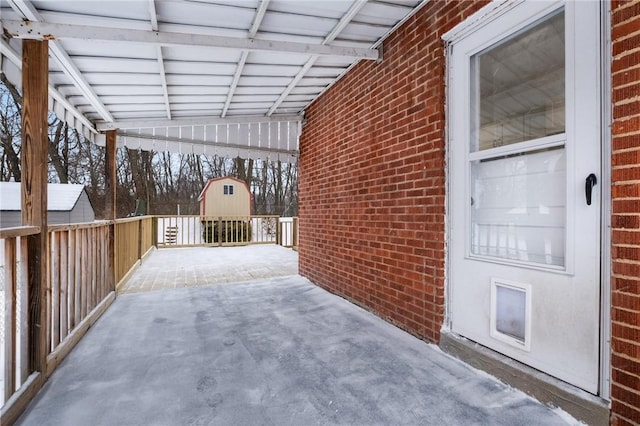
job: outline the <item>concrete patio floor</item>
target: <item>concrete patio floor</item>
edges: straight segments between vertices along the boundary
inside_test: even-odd
[[[60,366],[19,421],[18,425],[304,425],[327,424],[388,425],[554,425],[578,423],[565,413],[550,408],[451,357],[348,302],[317,287],[297,275],[243,283],[214,285],[120,295]],[[144,266],[135,273],[144,273]]]
[[[246,281],[292,275],[298,274],[298,253],[292,249],[272,244],[230,247],[214,247],[172,248],[160,249],[144,260],[141,267],[119,291],[119,293],[131,293],[164,289],[191,287],[214,284]]]

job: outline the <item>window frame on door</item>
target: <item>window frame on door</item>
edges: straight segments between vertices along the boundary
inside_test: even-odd
[[[464,22],[447,33],[442,37],[447,45],[447,73],[446,77],[448,86],[447,109],[447,154],[450,159],[452,142],[450,128],[454,125],[465,129],[464,134],[471,135],[471,57],[504,41],[521,31],[557,13],[562,9],[567,10],[574,6],[569,2],[560,1],[546,2],[528,2],[520,1],[492,2],[478,13],[487,19],[479,18],[468,23]],[[575,124],[571,113],[574,107],[573,87],[567,77],[574,73],[575,65],[572,55],[566,55],[565,70],[565,106],[566,116],[564,133],[490,149],[471,152],[468,146],[464,153],[465,172],[464,187],[458,181],[456,190],[464,190],[466,194],[471,194],[469,164],[471,160],[480,160],[498,155],[508,155],[567,145]],[[573,200],[567,195],[565,215],[565,266],[560,266],[473,254],[471,250],[471,208],[465,209],[465,229],[459,231],[465,235],[465,255],[469,258],[500,264],[509,265],[569,275],[574,274],[574,242],[575,228],[569,219],[574,213]],[[466,64],[454,63],[453,50],[461,47],[459,42],[466,38],[470,32],[474,33],[474,48],[464,53]],[[467,104],[462,122],[452,123],[453,110]],[[573,155],[567,150],[566,155],[566,169],[572,171],[574,162]],[[575,51],[572,37],[565,37],[565,52]],[[565,34],[574,32],[573,22],[565,17]],[[464,97],[451,96],[455,93],[464,93]],[[568,187],[570,175],[567,175],[565,183]],[[501,25],[495,25],[495,20],[501,20]],[[453,87],[454,78],[457,88]],[[451,172],[447,171],[447,179]]]

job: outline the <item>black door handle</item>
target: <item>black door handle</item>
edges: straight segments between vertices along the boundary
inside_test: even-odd
[[[592,191],[593,187],[597,184],[597,179],[595,174],[592,173],[587,176],[585,183],[585,188],[586,204],[591,206],[592,202]]]

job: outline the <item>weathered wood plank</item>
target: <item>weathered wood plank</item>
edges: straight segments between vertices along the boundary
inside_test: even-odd
[[[4,323],[5,327],[4,366],[4,400],[6,401],[11,397],[15,390],[16,380],[16,347],[17,343],[16,334],[17,304],[16,303],[17,291],[16,250],[16,238],[12,238],[4,240],[4,282],[5,286],[4,291]]]
[[[77,229],[74,233],[74,244],[75,248],[74,265],[75,270],[74,273],[75,308],[74,313],[74,322],[76,325],[80,323],[82,319],[82,299],[83,301],[82,276],[82,231]]]
[[[89,278],[87,265],[90,261],[90,257],[88,252],[87,237],[87,230],[82,230],[80,236],[81,234],[81,279],[79,285],[82,294],[81,303],[81,311],[80,320],[82,320],[86,315],[88,311],[89,291]]]
[[[68,249],[67,256],[67,278],[68,304],[68,309],[67,330],[70,332],[75,327],[75,299],[76,295],[75,286],[75,234],[76,230],[69,230],[67,238]]]
[[[35,372],[26,378],[23,384],[3,406],[0,412],[0,424],[5,425],[11,425],[15,423],[42,386],[44,373]]]
[[[28,358],[29,342],[29,304],[28,273],[27,262],[29,250],[28,249],[28,240],[25,236],[19,239],[20,260],[19,281],[20,294],[19,309],[20,315],[18,319],[20,334],[19,332],[20,376],[20,382],[24,384],[31,372]]]
[[[104,221],[98,221],[87,223],[67,224],[63,224],[49,225],[48,228],[49,232],[67,231],[74,230],[82,229],[99,228],[112,223],[112,221],[102,220]]]
[[[2,228],[0,230],[0,239],[6,239],[37,234],[40,232],[40,227],[36,226],[18,226],[20,227]]]
[[[60,301],[61,297],[60,292],[60,247],[59,232],[50,233],[51,247],[52,245],[51,256],[51,263],[50,298],[51,302],[50,306],[52,318],[51,331],[51,351],[60,343]]]
[[[59,279],[60,285],[59,289],[60,295],[60,339],[62,340],[67,336],[68,330],[68,308],[69,304],[68,293],[68,244],[68,231],[64,231],[60,233],[59,243],[60,253],[59,258],[60,262],[59,271]]]
[[[111,220],[115,220],[117,216],[116,195],[117,176],[116,163],[117,130],[111,130],[106,132],[105,169],[105,182],[107,198],[107,218]],[[114,224],[109,231],[107,253],[109,265],[109,290],[114,291],[116,287],[118,273],[116,263],[116,251],[115,247],[116,241],[116,225]]]
[[[47,342],[47,332],[49,325],[46,309],[48,270],[47,193],[48,157],[48,40],[23,40],[22,45],[22,85],[23,93],[21,139],[21,165],[22,169],[21,184],[22,225],[40,227],[40,232],[27,237],[28,243],[26,265],[21,265],[27,269],[28,291],[28,322],[26,332],[28,336],[28,348],[21,356],[21,361],[28,364],[29,373],[46,370]],[[16,417],[26,407],[26,403],[20,405]]]

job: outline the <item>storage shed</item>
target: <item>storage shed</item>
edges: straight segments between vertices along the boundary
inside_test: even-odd
[[[48,212],[48,224],[57,224],[91,222],[95,220],[95,214],[87,193],[82,184],[48,184],[48,198],[47,202]],[[0,182],[0,228],[21,226],[21,182]]]
[[[251,193],[247,183],[239,179],[231,177],[209,179],[198,198],[200,205],[200,212],[201,216],[214,217],[219,217],[223,216],[228,217],[245,217],[251,215]]]

